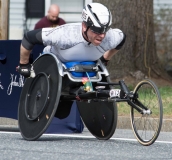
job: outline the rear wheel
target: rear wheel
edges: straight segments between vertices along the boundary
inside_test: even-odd
[[[18,109],[18,121],[20,132],[24,139],[29,140],[35,140],[39,138],[46,130],[51,122],[55,114],[58,107],[59,101],[61,94],[62,78],[59,73],[59,68],[56,60],[52,55],[48,54],[45,54],[41,56],[34,62],[34,69],[36,74],[36,78],[27,78],[21,92]]]
[[[143,145],[149,145],[153,144],[158,137],[161,129],[163,116],[163,109],[161,97],[159,91],[157,87],[151,80],[147,79],[146,79],[137,84],[137,85],[134,90],[134,94],[136,98],[133,99],[133,103],[134,103],[138,106],[143,109],[143,113],[139,113],[137,110],[132,107],[131,108],[131,113],[130,115],[133,132],[134,132],[135,136],[139,142]]]

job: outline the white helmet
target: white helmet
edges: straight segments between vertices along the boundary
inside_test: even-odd
[[[101,34],[107,32],[109,29],[112,22],[112,16],[110,10],[109,10],[103,5],[99,3],[89,3],[91,4],[86,5],[82,12],[82,19],[85,23],[93,32]]]

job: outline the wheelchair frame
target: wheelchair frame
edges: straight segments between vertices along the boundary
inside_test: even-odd
[[[99,134],[97,131],[94,133],[90,131],[96,138],[101,139],[109,139],[113,134],[116,128],[117,120],[117,109],[116,102],[127,102],[131,109],[130,116],[132,128],[135,136],[139,143],[143,145],[149,145],[153,144],[158,137],[161,129],[162,123],[163,109],[161,97],[158,89],[154,82],[148,79],[143,80],[136,85],[134,91],[130,91],[124,81],[122,80],[117,83],[112,83],[110,80],[108,71],[101,61],[102,60],[98,60],[95,66],[100,67],[101,71],[97,72],[96,76],[93,77],[89,77],[90,82],[97,85],[97,89],[89,92],[81,93],[77,92],[77,94],[71,95],[58,95],[59,101],[71,101],[76,100],[81,114],[81,118],[82,118],[84,122],[84,112],[82,112],[82,104],[86,104],[85,110],[87,109],[88,105],[95,104],[99,102],[98,104],[104,103],[105,106],[111,107],[112,112],[115,117],[108,122],[113,123],[110,127],[112,127],[108,133],[104,138],[104,132],[101,131],[102,135],[100,136],[95,134]],[[33,64],[37,62],[41,57],[46,56],[51,56],[55,61],[57,65],[59,76],[63,77],[67,75],[69,79],[74,82],[82,82],[82,77],[74,77],[71,73],[67,71],[67,67],[54,55],[49,53],[45,53],[38,57]],[[114,86],[119,86],[122,94],[121,97],[111,97],[110,92]],[[34,140],[38,138],[43,132],[38,136],[27,139],[24,135],[23,137],[28,140]],[[106,82],[102,82],[102,75],[106,77]],[[149,99],[149,102],[145,102],[143,95]],[[157,106],[155,106],[151,100],[156,101]],[[148,129],[149,135],[143,135]],[[103,112],[107,112],[103,110],[107,107],[102,107]],[[107,85],[110,89],[104,89]],[[86,116],[85,120],[90,122]],[[153,108],[151,105],[153,104]],[[21,108],[21,106],[18,107]],[[156,119],[156,121],[153,120]],[[91,112],[91,107],[90,110]],[[112,113],[107,113],[110,114]]]

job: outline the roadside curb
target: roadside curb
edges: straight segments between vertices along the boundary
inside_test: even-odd
[[[8,118],[0,117],[0,131],[5,131],[14,132],[18,132],[19,130],[18,125],[18,121],[14,119]]]
[[[118,120],[117,127],[119,129],[132,129],[130,117],[122,116],[118,116]],[[163,121],[161,131],[166,132],[172,132],[172,119],[163,119]]]
[[[0,131],[19,131],[18,125],[18,121],[13,119],[8,118],[4,118],[0,117]],[[130,117],[128,116],[129,117],[125,116],[118,116],[117,129],[132,129]],[[166,132],[172,132],[172,119],[163,119],[163,121],[161,131]]]

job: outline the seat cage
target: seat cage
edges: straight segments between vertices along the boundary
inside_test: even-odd
[[[66,65],[59,60],[58,57],[51,53],[46,53],[39,55],[42,56],[49,54],[54,57],[57,63],[59,69],[59,73],[63,78],[65,74],[66,75],[67,75],[70,80],[76,82],[82,82],[82,77],[76,77],[71,74],[69,70],[68,72]],[[97,71],[96,76],[92,77],[89,77],[89,80],[92,82],[100,82],[102,79],[102,75],[107,76],[105,77],[109,76],[109,73],[107,69],[101,61],[100,58],[96,63],[96,67],[97,65],[100,69],[101,70]]]
[[[98,60],[96,64],[96,66],[98,66],[101,70],[102,71],[97,71],[96,74],[97,75],[93,77],[89,77],[90,81],[93,82],[100,82],[102,79],[102,75],[109,76],[109,74],[106,68],[102,63],[101,60]],[[63,74],[68,76],[68,77],[71,81],[78,82],[82,82],[82,77],[76,77],[71,74],[70,71],[67,71],[67,68],[63,62],[62,65],[64,69]]]

